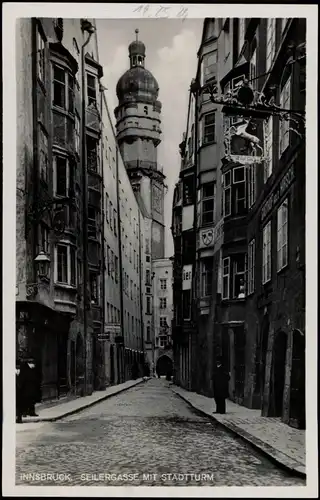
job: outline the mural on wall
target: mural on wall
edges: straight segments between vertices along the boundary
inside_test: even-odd
[[[161,189],[158,185],[154,184],[153,183],[152,192],[152,207],[157,213],[162,214],[163,208],[163,202]]]

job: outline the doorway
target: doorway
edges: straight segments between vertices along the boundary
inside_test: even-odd
[[[280,331],[275,336],[273,352],[272,369],[272,382],[271,386],[272,390],[272,412],[274,417],[281,417],[283,412],[283,399],[285,380],[286,362],[287,340],[287,336],[284,332]]]
[[[245,333],[244,326],[233,327],[234,335],[234,341],[235,377],[235,402],[239,404],[243,404],[244,395],[245,373],[245,357],[246,337]]]
[[[114,364],[114,347],[111,343],[110,348],[110,383],[112,386],[115,382]]]

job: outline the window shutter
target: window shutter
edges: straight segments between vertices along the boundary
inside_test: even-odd
[[[245,254],[245,272],[244,277],[245,295],[249,294],[248,293],[248,254],[250,251],[250,247],[249,247],[248,251],[249,252]]]

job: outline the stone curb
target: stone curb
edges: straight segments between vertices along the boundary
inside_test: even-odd
[[[69,416],[80,412],[113,396],[117,395],[138,385],[145,382],[141,379],[127,387],[120,388],[119,390],[110,394],[105,394],[98,399],[87,403],[85,403],[77,408],[72,409],[68,411],[54,417],[35,417],[31,419],[25,420],[21,423],[27,423],[50,422],[54,422],[60,420]],[[150,378],[147,379],[150,380]]]
[[[221,421],[212,414],[208,413],[191,402],[188,398],[181,394],[172,387],[172,391],[178,396],[203,415],[210,418],[210,419],[219,424],[241,438],[262,453],[273,462],[291,474],[292,474],[301,478],[306,479],[305,467],[301,464],[292,460],[288,457],[263,441],[251,435],[233,423],[225,421]]]

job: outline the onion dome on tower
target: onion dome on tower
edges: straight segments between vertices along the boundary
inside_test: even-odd
[[[116,87],[116,93],[120,104],[126,101],[135,100],[142,100],[147,102],[154,103],[157,101],[159,91],[159,87],[158,83],[150,71],[145,68],[146,47],[142,41],[138,40],[138,36],[139,30],[135,29],[136,39],[129,46],[130,69],[125,72],[120,78]]]

